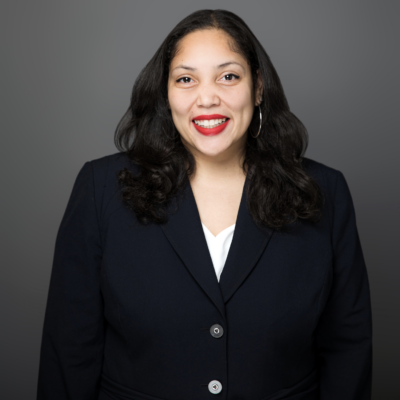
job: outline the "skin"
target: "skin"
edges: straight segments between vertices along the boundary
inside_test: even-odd
[[[253,90],[251,70],[245,58],[230,49],[228,43],[230,38],[224,31],[212,29],[193,32],[183,38],[178,48],[178,52],[170,64],[168,84],[168,99],[173,120],[183,143],[193,155],[196,161],[195,173],[189,178],[202,221],[214,235],[236,222],[237,213],[246,174],[241,167],[247,135],[247,131],[253,115],[255,106],[259,104],[259,100],[262,95],[262,86],[260,76],[257,85],[257,89]],[[220,134],[213,136],[205,136],[199,133],[193,125],[192,121],[197,115],[220,114],[231,118],[226,129]],[[215,67],[228,62],[237,62],[219,69]],[[181,65],[188,66],[196,70],[191,70],[180,67]]]

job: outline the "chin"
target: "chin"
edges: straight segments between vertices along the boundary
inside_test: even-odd
[[[223,154],[226,150],[227,151],[231,144],[231,140],[226,138],[219,137],[215,137],[214,140],[209,137],[200,138],[196,137],[192,137],[190,142],[190,148],[194,151],[202,154],[208,157],[216,157]]]
[[[210,157],[216,157],[223,154],[227,149],[227,147],[212,147],[206,146],[204,147],[197,147],[197,151],[198,151],[204,155]]]

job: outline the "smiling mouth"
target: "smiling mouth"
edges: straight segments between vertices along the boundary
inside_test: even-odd
[[[229,118],[223,118],[221,119],[201,120],[193,120],[194,123],[202,128],[211,129],[223,124],[229,120]]]

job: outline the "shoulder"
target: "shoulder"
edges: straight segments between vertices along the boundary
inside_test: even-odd
[[[352,197],[349,186],[343,173],[338,170],[311,159],[307,158],[303,158],[303,165],[305,170],[317,183],[320,187],[325,201],[325,205],[328,209],[331,216],[339,211],[344,209],[348,212],[354,212],[354,206]]]
[[[324,181],[329,184],[336,180],[338,175],[342,173],[338,170],[322,163],[306,157],[303,157],[302,163],[305,170],[308,174],[312,176],[315,180]]]
[[[110,202],[120,190],[118,182],[118,173],[125,168],[136,174],[139,168],[131,161],[126,153],[122,152],[118,152],[113,154],[108,155],[88,161],[83,166],[81,171],[87,171],[86,175],[89,180],[89,170],[91,177],[91,187],[92,185],[94,199],[99,213],[102,213]]]
[[[122,152],[115,153],[98,158],[89,161],[93,168],[94,175],[103,176],[109,174],[113,174],[124,168],[127,168],[133,171],[137,168],[131,161],[128,157],[126,153]]]
[[[338,181],[345,183],[345,179],[342,172],[336,169],[319,162],[306,157],[303,157],[302,163],[305,171],[315,180],[320,187],[322,191],[328,194],[333,195],[337,187]]]
[[[137,172],[138,168],[129,158],[127,154],[123,152],[118,152],[113,154],[112,154],[91,160],[88,162],[92,167],[94,183],[95,187],[101,186],[105,186],[111,188],[115,188],[114,184],[117,182],[117,176],[120,171],[126,168],[135,174]]]

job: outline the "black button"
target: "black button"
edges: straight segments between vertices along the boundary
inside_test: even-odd
[[[223,335],[224,331],[221,325],[217,324],[215,324],[211,326],[210,331],[211,335],[215,338],[219,338]]]

